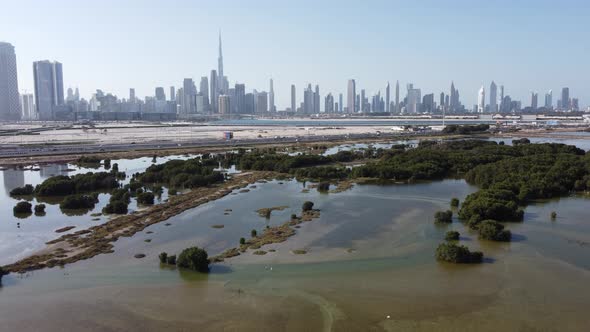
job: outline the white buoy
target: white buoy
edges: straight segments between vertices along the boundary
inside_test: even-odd
[[[390,315],[386,315],[388,316],[385,318],[390,319]]]

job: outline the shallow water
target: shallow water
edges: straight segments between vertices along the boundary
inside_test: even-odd
[[[130,238],[122,238],[115,243],[115,253],[58,268],[5,276],[0,291],[0,330],[95,330],[302,331],[368,331],[586,331],[590,323],[586,308],[590,305],[590,222],[586,212],[589,201],[587,197],[575,196],[535,203],[526,208],[524,222],[507,224],[514,238],[512,243],[497,243],[478,240],[477,235],[455,220],[450,226],[438,226],[433,223],[434,211],[447,209],[452,196],[462,200],[477,189],[460,179],[408,185],[355,185],[351,190],[336,194],[322,194],[313,189],[301,192],[309,183],[276,180],[252,185],[248,193],[235,193],[177,215],[164,223],[155,224]],[[163,251],[177,254],[184,248],[195,245],[205,247],[211,256],[237,245],[240,237],[248,237],[252,228],[261,231],[268,225],[277,225],[287,221],[292,213],[299,213],[302,202],[312,200],[321,211],[320,218],[301,225],[296,234],[283,243],[264,246],[263,250],[276,249],[263,256],[252,255],[251,251],[213,266],[211,273],[206,275],[159,266],[157,255]],[[461,233],[461,244],[484,252],[485,262],[476,266],[454,265],[436,262],[433,256],[436,247],[451,228]],[[288,205],[284,211],[273,211],[270,219],[259,217],[257,208]],[[293,255],[295,249],[306,249],[306,255]],[[142,260],[132,257],[138,253],[147,254]],[[556,220],[550,218],[551,210],[558,213]],[[211,225],[225,225],[221,230]]]

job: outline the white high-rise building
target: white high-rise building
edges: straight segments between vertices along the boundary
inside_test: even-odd
[[[0,120],[19,120],[21,112],[18,89],[17,67],[16,60],[16,56],[14,48],[10,43],[0,42]]]
[[[497,104],[497,87],[494,81],[493,80],[490,86],[489,106],[489,112],[494,113],[498,111]]]
[[[482,85],[479,91],[478,96],[478,103],[477,112],[479,113],[483,113],[485,110],[485,89],[483,85]]]
[[[354,79],[350,79],[348,82],[347,107],[347,112],[350,113],[355,113],[356,107],[356,83]]]
[[[413,87],[413,84],[408,84],[407,87],[407,100],[406,111],[411,114],[418,113],[419,109],[420,109],[421,99],[421,90]]]

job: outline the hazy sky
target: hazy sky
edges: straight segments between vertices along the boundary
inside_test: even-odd
[[[130,86],[136,88],[137,96],[153,95],[155,86],[179,87],[186,76],[197,81],[217,66],[217,35],[220,28],[223,35],[224,69],[232,85],[236,82],[245,83],[247,89],[268,90],[268,79],[274,77],[277,108],[282,109],[290,104],[290,84],[296,84],[299,101],[307,83],[319,84],[321,94],[346,92],[347,79],[356,78],[358,88],[365,88],[368,94],[384,89],[386,82],[399,80],[403,94],[407,83],[412,82],[424,93],[448,91],[452,79],[461,94],[461,101],[469,108],[476,103],[477,91],[483,83],[488,91],[491,80],[505,85],[506,93],[528,105],[530,90],[538,91],[541,105],[545,91],[553,88],[555,104],[563,86],[570,86],[570,96],[579,97],[581,105],[590,105],[590,1],[583,0],[417,1],[340,1],[305,0],[289,1],[251,0],[247,1],[129,0],[82,1],[78,0],[0,0],[0,39],[11,43],[16,47],[20,90],[33,90],[32,61],[45,59],[63,62],[65,87],[79,87],[82,95],[87,97],[98,88],[127,98]]]

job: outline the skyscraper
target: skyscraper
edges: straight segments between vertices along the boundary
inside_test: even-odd
[[[0,42],[0,120],[19,120],[21,115],[18,88],[17,67],[16,60],[16,56],[14,48],[10,43]]]
[[[236,111],[236,113],[241,114],[245,113],[245,84],[240,84],[236,83],[234,88],[235,92],[235,99],[234,104],[235,104],[234,108]]]
[[[212,70],[210,76],[210,89],[209,93],[211,106],[211,111],[212,113],[216,113],[218,112],[218,108],[217,106],[219,93],[218,84],[218,78],[216,70]]]
[[[386,86],[386,112],[390,113],[390,86],[389,81]]]
[[[324,112],[327,113],[334,113],[334,98],[332,94],[330,92],[325,98],[325,105]]]
[[[493,113],[497,112],[497,87],[494,81],[493,80],[490,86],[489,106],[489,112]]]
[[[274,93],[273,80],[271,77],[270,81],[269,100],[269,111],[271,112],[275,112],[276,110],[274,98],[275,97]]]
[[[315,111],[313,109],[314,107],[314,94],[310,83],[308,86],[304,91],[303,110],[304,115],[305,114],[311,114]]]
[[[171,101],[175,101],[175,97],[176,93],[175,88],[174,86],[170,86],[169,90],[170,94],[169,99]]]
[[[562,90],[561,106],[562,110],[569,110],[570,108],[570,104],[569,89],[568,87],[564,87]]]
[[[220,92],[225,93],[224,88],[224,83],[225,81],[223,69],[223,61],[222,48],[221,31],[219,31],[219,44],[218,65],[218,69],[217,73],[218,77],[217,82],[217,91]]]
[[[33,94],[29,94],[25,93],[21,95],[22,119],[27,120],[35,120],[36,118],[34,101],[34,97]]]
[[[534,111],[535,110],[538,108],[538,93],[534,92],[531,92],[531,107]]]
[[[155,90],[155,96],[156,100],[163,101],[167,100],[166,99],[165,92],[163,87],[156,87]]]
[[[264,113],[268,111],[268,95],[267,93],[263,91],[264,92],[259,92],[256,96],[256,112],[259,113]]]
[[[196,113],[196,89],[193,80],[190,78],[185,78],[183,82],[183,98],[181,102],[181,110],[184,115],[192,114]]]
[[[350,79],[348,82],[347,101],[347,112],[350,113],[355,113],[356,107],[356,83],[354,79]]]
[[[504,103],[505,94],[504,93],[504,85],[501,85],[500,88],[500,106],[499,108],[500,112],[504,111],[505,106]]]
[[[134,103],[136,100],[135,90],[134,88],[130,88],[129,91],[129,102]]]
[[[62,64],[58,62],[52,62],[45,60],[43,61],[38,61],[33,63],[33,67],[35,91],[35,102],[39,119],[40,120],[53,120],[55,107],[64,104],[63,75]]]
[[[293,83],[291,86],[291,112],[295,112],[297,111],[296,102],[296,87]]]
[[[399,102],[399,81],[396,81],[395,96],[395,102],[396,112],[399,112],[400,107]]]
[[[485,89],[483,85],[482,85],[478,93],[478,104],[477,111],[479,113],[483,113],[485,109]]]
[[[545,108],[550,109],[552,109],[553,106],[552,101],[552,90],[549,90],[545,95]]]
[[[411,114],[417,113],[420,109],[421,99],[421,90],[414,87],[411,83],[407,85],[407,96],[406,111]]]
[[[219,109],[219,113],[222,114],[230,114],[231,112],[230,97],[227,95],[220,95],[218,99]]]
[[[342,113],[343,111],[343,95],[341,92],[339,95],[339,101],[338,105],[339,107],[338,112]]]
[[[199,93],[203,96],[203,100],[204,106],[207,110],[209,107],[210,102],[209,87],[209,82],[207,76],[202,76],[200,82],[199,89]]]
[[[320,113],[320,100],[319,85],[316,85],[315,87],[315,91],[313,95],[313,103],[314,107],[313,108],[315,114]]]

